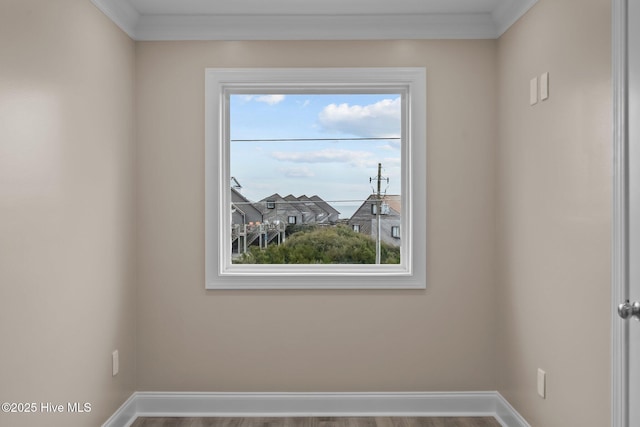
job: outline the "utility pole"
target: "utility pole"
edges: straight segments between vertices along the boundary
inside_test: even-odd
[[[384,179],[388,183],[390,178],[386,177],[387,178],[382,177],[382,164],[378,162],[378,172],[376,178],[370,178],[370,184],[374,179],[377,181],[376,204],[376,220],[377,224],[376,247],[376,259],[375,264],[381,264],[381,208],[382,202],[381,183]]]

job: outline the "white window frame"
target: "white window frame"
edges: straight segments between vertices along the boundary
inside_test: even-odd
[[[395,238],[399,238],[401,237],[400,230],[400,226],[392,226],[391,229],[391,237]]]
[[[360,226],[361,228],[360,224],[353,224],[352,226],[352,230],[357,233],[360,233]]]
[[[268,68],[230,69],[210,68],[205,70],[205,289],[413,289],[426,287],[426,75],[425,68]],[[259,265],[231,264],[231,214],[229,124],[229,100],[230,94],[251,94],[342,93],[385,93],[402,95],[401,193],[402,197],[401,221],[405,235],[401,244],[401,263],[392,265],[281,265]]]

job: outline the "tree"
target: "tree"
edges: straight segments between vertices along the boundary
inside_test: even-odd
[[[355,232],[345,226],[340,225],[333,227],[310,227],[294,233],[287,238],[286,242],[280,245],[272,245],[265,249],[254,247],[250,248],[250,252],[239,258],[235,263],[252,264],[375,264],[375,241],[369,237]],[[400,249],[384,243],[381,248],[381,264],[398,264],[400,260]]]

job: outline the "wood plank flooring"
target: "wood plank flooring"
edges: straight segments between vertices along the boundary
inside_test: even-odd
[[[499,423],[492,417],[302,417],[280,418],[227,418],[223,417],[205,418],[172,418],[140,417],[130,427],[500,427]]]

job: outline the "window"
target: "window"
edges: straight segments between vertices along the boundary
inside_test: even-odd
[[[360,231],[360,225],[358,224],[353,224],[352,226],[352,230],[357,233],[361,232]]]
[[[275,201],[271,200],[268,200],[266,203],[267,210],[268,209],[275,209]]]
[[[400,238],[400,227],[398,226],[392,226],[391,229],[391,236],[394,238]]]
[[[382,202],[380,205],[380,214],[383,215],[388,215],[391,213],[389,204]],[[377,204],[374,200],[371,205],[371,214],[376,216],[377,212]]]
[[[426,80],[424,68],[337,68],[299,69],[207,69],[205,87],[205,194],[205,267],[206,289],[320,288],[425,288],[426,230],[424,215],[426,208],[426,172],[424,166],[426,159]],[[385,94],[396,95],[401,108],[400,180],[401,196],[397,219],[406,234],[400,244],[400,263],[391,265],[317,264],[246,265],[233,263],[232,245],[231,154],[230,103],[234,96],[258,96],[270,101],[301,94],[337,94],[354,95]],[[279,197],[269,198],[263,206],[279,212],[280,206],[300,204],[309,207],[309,218],[326,218],[331,213],[323,203],[331,201],[303,196],[287,196],[281,205]],[[234,205],[243,204],[249,212],[251,200],[235,195]],[[339,150],[321,152],[327,160],[344,155]],[[273,228],[270,232],[281,233],[277,219]],[[287,214],[287,222],[296,221],[297,216]],[[239,176],[246,190],[248,181]],[[287,157],[296,161],[307,157]],[[277,234],[279,239],[286,240],[284,235]],[[301,174],[305,172],[301,169],[293,172]],[[300,223],[305,223],[303,214]],[[400,237],[400,226],[396,231]]]
[[[296,224],[297,221],[297,217],[295,216],[288,216],[288,223],[291,224]]]

